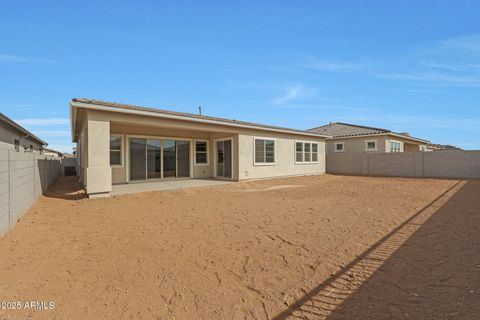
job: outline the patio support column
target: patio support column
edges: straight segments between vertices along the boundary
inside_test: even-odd
[[[86,192],[89,197],[102,197],[109,196],[109,194],[112,189],[112,171],[110,165],[110,122],[103,120],[95,120],[89,118],[87,124],[87,153],[88,158],[86,172],[87,177]]]

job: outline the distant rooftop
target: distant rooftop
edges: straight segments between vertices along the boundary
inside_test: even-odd
[[[427,148],[431,149],[440,150],[463,150],[460,148],[452,145],[446,144],[429,144],[428,143]]]
[[[387,129],[381,128],[358,125],[346,123],[338,122],[334,122],[307,130],[308,131],[332,136],[334,138],[341,138],[361,136],[375,135],[382,134],[390,134],[404,137],[407,139],[425,142],[428,143],[429,141],[413,137],[408,133],[397,133]]]
[[[53,149],[47,148],[42,149],[47,152],[58,153],[56,154],[63,155],[63,153],[59,151]]]
[[[330,135],[335,138],[339,137],[358,136],[376,134],[392,132],[390,130],[379,128],[364,126],[357,125],[339,122],[335,122],[329,124],[310,129],[308,131]]]

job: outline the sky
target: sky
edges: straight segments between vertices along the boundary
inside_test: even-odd
[[[21,124],[60,151],[71,152],[69,101],[76,96],[195,113],[201,105],[203,114],[307,130],[330,122],[344,122],[384,128],[443,144],[452,144],[467,149],[480,149],[480,1],[450,0],[426,1],[388,0],[378,1],[54,1],[1,0],[0,9],[0,111]]]

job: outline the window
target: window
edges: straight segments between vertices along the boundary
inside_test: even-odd
[[[366,143],[366,151],[376,151],[377,149],[377,141],[375,140],[372,140],[364,142]]]
[[[296,142],[296,162],[303,162],[303,143],[301,142]]]
[[[255,153],[254,158],[254,163],[257,164],[274,164],[275,162],[275,141],[273,140],[263,139],[259,139],[255,138],[254,141],[254,149]]]
[[[116,136],[112,135],[111,137],[110,135],[110,165],[113,166],[122,166],[122,136]]]
[[[317,143],[307,142],[296,142],[295,145],[295,162],[298,163],[307,163],[318,162],[318,145]]]
[[[311,162],[311,143],[304,143],[304,162]]]
[[[397,141],[390,141],[390,152],[401,152],[401,142]]]
[[[318,162],[318,144],[314,143],[312,145],[312,162]]]
[[[199,140],[195,141],[195,165],[208,165],[208,142],[206,141],[197,141]]]
[[[335,143],[335,147],[334,151],[337,152],[344,152],[345,150],[344,142],[340,142],[342,143]]]

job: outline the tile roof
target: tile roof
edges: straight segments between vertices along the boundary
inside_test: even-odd
[[[283,127],[261,124],[233,119],[228,119],[183,112],[178,112],[167,110],[134,105],[111,102],[93,99],[79,98],[75,98],[71,101],[93,105],[112,107],[114,108],[131,110],[152,112],[162,114],[186,117],[193,119],[214,121],[243,126],[247,126],[256,127],[261,129],[274,130],[289,131],[293,133],[313,135],[312,134],[322,137],[331,137],[327,134],[314,132]]]
[[[341,137],[361,136],[375,134],[387,133],[391,132],[390,130],[379,128],[364,126],[350,124],[338,122],[336,122],[310,129],[307,131],[313,132],[330,135],[334,137],[334,138]]]
[[[430,143],[432,144],[427,144],[427,148],[438,150],[463,150],[460,148],[452,145],[446,144],[436,144]]]
[[[60,156],[63,155],[63,152],[60,152],[56,150],[47,148],[45,148],[42,150],[49,152],[58,153]]]
[[[321,126],[307,130],[307,131],[330,135],[334,138],[345,138],[361,136],[365,136],[383,134],[387,134],[404,137],[406,139],[413,141],[425,143],[430,143],[430,141],[413,137],[406,133],[402,133],[392,132],[391,130],[380,128],[364,126],[357,125],[339,122],[336,122]]]

